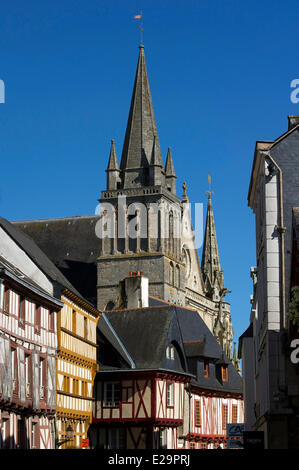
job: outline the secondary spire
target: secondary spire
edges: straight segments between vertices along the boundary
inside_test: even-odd
[[[216,234],[215,223],[212,205],[211,196],[212,193],[211,188],[211,178],[208,174],[209,187],[208,196],[208,206],[207,211],[205,233],[202,257],[202,269],[204,282],[208,295],[212,297],[219,296],[224,287],[223,274],[221,268]]]

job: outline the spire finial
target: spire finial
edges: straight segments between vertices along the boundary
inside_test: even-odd
[[[208,194],[209,201],[211,198],[211,194],[215,194],[213,193],[215,192],[211,191],[211,178],[210,174],[208,174],[209,190],[208,192],[207,190],[205,194],[209,193]]]
[[[140,25],[138,26],[140,30],[141,36],[141,44],[139,44],[143,47],[142,37],[142,33],[145,31],[142,29],[142,12],[139,14],[134,16],[135,19],[140,19]]]

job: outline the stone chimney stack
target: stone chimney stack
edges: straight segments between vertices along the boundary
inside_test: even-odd
[[[290,130],[294,127],[299,124],[299,115],[289,115],[288,118],[288,130]]]
[[[122,281],[122,290],[123,304],[124,308],[132,309],[137,308],[148,307],[149,289],[149,282],[148,278],[144,276],[142,272],[139,271],[135,272],[130,272],[130,276],[126,278]]]

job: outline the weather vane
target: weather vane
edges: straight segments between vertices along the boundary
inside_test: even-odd
[[[141,34],[141,46],[142,44],[142,34],[144,31],[142,28],[142,12],[139,14],[134,16],[135,19],[140,19],[140,23],[139,27]]]
[[[215,192],[211,191],[211,177],[209,173],[208,175],[209,189],[210,190],[205,193],[206,195],[208,192],[209,198],[209,199],[211,198],[211,194],[215,194],[213,193]]]

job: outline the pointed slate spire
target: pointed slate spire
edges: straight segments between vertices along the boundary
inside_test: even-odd
[[[108,166],[106,170],[107,176],[107,189],[112,190],[117,189],[117,186],[120,181],[120,171],[117,158],[114,142],[113,138],[111,141],[111,146],[108,164]]]
[[[139,56],[136,73],[128,121],[126,131],[122,154],[120,168],[124,175],[124,188],[127,188],[151,184],[148,180],[148,169],[151,163],[153,145],[155,142],[155,149],[154,154],[155,162],[163,167],[161,153],[153,107],[144,55],[144,48],[141,44],[139,47]]]
[[[168,148],[167,159],[166,158],[165,171],[165,175],[166,185],[169,190],[174,194],[176,194],[176,178],[173,162],[171,150],[172,149]]]
[[[118,164],[116,152],[115,147],[114,141],[112,138],[111,142],[111,146],[108,165],[106,172],[108,170],[119,170],[119,166]]]
[[[237,355],[236,342],[234,342],[234,350],[233,355],[232,362],[234,366],[238,372],[239,373],[241,372],[240,363],[238,358]]]
[[[209,189],[208,204],[206,222],[205,233],[202,257],[202,265],[203,279],[208,293],[211,297],[215,292],[215,288],[217,291],[217,295],[219,295],[219,291],[224,288],[223,275],[221,268],[217,242],[215,224],[211,198],[211,192]]]
[[[172,149],[168,148],[167,159],[166,158],[165,171],[165,175],[168,177],[176,177],[174,168],[172,156],[171,150]]]

